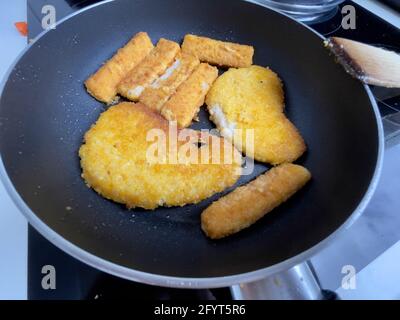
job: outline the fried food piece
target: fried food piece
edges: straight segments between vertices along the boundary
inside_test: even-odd
[[[117,87],[121,80],[138,64],[147,56],[154,47],[147,33],[141,32],[137,34],[122,48],[93,75],[88,79],[86,80],[85,84],[88,92],[99,101],[109,104],[115,100],[117,93]]]
[[[216,124],[222,135],[232,141],[236,147],[249,156],[259,161],[275,165],[287,162],[292,162],[299,158],[307,149],[303,139],[297,129],[286,117],[282,111],[284,107],[284,94],[281,81],[275,73],[268,69],[257,66],[246,68],[229,70],[216,80],[206,98],[206,102],[210,115],[210,119]],[[245,135],[254,132],[254,142],[245,140]]]
[[[179,127],[182,128],[188,127],[196,116],[200,108],[204,103],[205,98],[211,86],[218,77],[218,69],[202,62],[187,80],[181,84],[177,91],[164,105],[161,110],[161,114],[169,121],[177,121]]]
[[[201,218],[202,228],[206,235],[212,239],[219,239],[236,233],[248,227],[253,224],[275,208],[287,200],[304,186],[311,178],[310,172],[305,168],[301,166],[292,164],[284,164],[271,169],[248,184],[237,189],[212,204],[202,213]]]
[[[212,136],[218,144],[209,143],[211,135],[188,129],[178,131],[177,135],[184,134],[191,138],[190,143],[179,141],[168,134],[170,129],[169,123],[159,114],[140,103],[136,104],[126,102],[111,107],[101,115],[97,122],[85,135],[85,141],[79,152],[83,172],[82,176],[88,185],[104,197],[119,203],[125,204],[129,208],[139,207],[147,209],[154,209],[159,206],[182,206],[186,204],[198,202],[233,185],[238,179],[241,173],[241,155],[229,142],[220,137]],[[216,148],[220,151],[221,161],[227,152],[232,152],[233,157],[231,163],[225,162],[212,161],[213,153],[211,148]],[[189,145],[197,150],[202,154],[201,150],[209,150],[207,156],[184,158],[187,150],[182,148]],[[166,146],[162,142],[162,134],[165,138]],[[175,144],[177,152],[173,152]],[[162,144],[158,150],[158,143]],[[200,141],[202,146],[198,147]]]
[[[146,57],[143,61],[130,71],[126,77],[122,80],[118,86],[118,93],[123,96],[133,101],[137,101],[144,90],[148,86],[167,70],[167,68],[173,63],[175,58],[180,51],[180,46],[175,42],[161,38],[157,45]]]
[[[243,109],[248,109],[247,105],[253,105],[257,107],[264,106],[275,110],[284,111],[284,94],[283,83],[277,74],[270,69],[254,65],[247,68],[231,69],[219,78],[215,85],[216,86],[223,87],[224,90],[218,93],[218,99],[224,102],[234,95],[235,99],[236,107],[245,106],[247,107]],[[212,96],[216,89],[212,89],[207,98],[209,100],[213,98]],[[247,110],[243,110],[244,115]]]
[[[160,111],[162,107],[175,92],[180,85],[188,78],[200,63],[198,59],[191,55],[183,54],[178,56],[174,64],[158,79],[151,85],[144,90],[139,100],[144,104],[153,110]]]
[[[254,49],[252,46],[236,44],[237,43],[226,42],[215,40],[209,38],[192,35],[189,34],[185,36],[181,51],[199,57],[200,61],[223,67],[234,67],[232,68],[248,67],[252,65],[253,61]]]

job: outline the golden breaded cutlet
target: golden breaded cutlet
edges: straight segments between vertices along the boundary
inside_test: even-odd
[[[234,161],[230,164],[217,164],[208,159],[198,164],[195,158],[184,163],[167,161],[171,155],[169,146],[174,140],[168,136],[169,123],[160,115],[140,103],[136,104],[126,102],[111,107],[101,115],[96,123],[85,135],[84,143],[79,150],[79,155],[81,159],[82,176],[86,183],[104,197],[119,203],[125,204],[129,208],[139,207],[147,209],[154,209],[160,206],[180,206],[199,202],[235,184],[241,173],[240,153],[234,149]],[[162,153],[162,146],[157,151],[157,142],[147,135],[152,132],[156,135],[165,134],[167,144],[165,158],[161,157],[161,161],[154,161],[151,155]],[[201,132],[188,129],[184,129],[185,134],[197,139],[192,146],[198,148],[196,141],[203,142],[202,148],[211,148],[211,144],[207,144],[208,137],[200,138]],[[219,141],[220,152],[223,156],[226,150],[233,151],[230,143],[219,137],[212,137]],[[178,147],[185,143],[179,142]],[[212,157],[211,150],[208,157]]]
[[[228,42],[220,41],[204,37],[197,36],[189,34],[185,36],[182,46],[182,52],[193,55],[199,58],[201,62],[206,62],[210,64],[225,67],[231,67],[238,68],[251,66],[253,62],[254,49],[252,46],[244,45]]]
[[[177,121],[179,128],[189,127],[193,119],[197,114],[200,108],[204,103],[205,98],[212,85],[218,76],[218,69],[202,62],[185,82],[183,82],[176,92],[164,105],[161,110],[161,114],[169,121]]]
[[[223,136],[233,141],[234,145],[249,156],[258,161],[269,163],[275,165],[287,162],[292,162],[299,158],[306,150],[305,142],[295,126],[289,121],[283,112],[284,106],[284,94],[281,81],[278,76],[269,69],[256,66],[238,69],[230,69],[217,79],[208,94],[206,100],[207,107],[210,113],[210,118],[216,125]],[[254,131],[254,144],[248,144],[244,134]]]
[[[148,87],[147,87],[139,98],[140,102],[144,104],[153,110],[160,111],[162,107],[175,92],[180,85],[191,75],[194,70],[200,63],[198,59],[191,55],[183,54],[177,56],[176,60],[172,66],[166,70],[165,74],[164,74],[152,84]]]
[[[122,48],[93,75],[85,81],[85,85],[88,91],[93,97],[102,102],[109,104],[115,100],[117,93],[117,87],[121,80],[138,64],[145,58],[154,47],[147,33],[141,32],[137,34]]]
[[[243,115],[247,115],[247,110],[253,106],[257,108],[263,106],[277,110],[283,111],[285,102],[283,84],[278,75],[270,69],[254,65],[247,68],[231,69],[220,77],[215,85],[223,87],[223,91],[219,92],[218,96],[220,100],[227,100],[234,95],[236,107],[246,106],[243,111]],[[211,91],[208,98],[211,98],[212,93],[214,90]]]
[[[145,59],[128,73],[118,86],[118,93],[132,101],[137,101],[145,89],[149,85],[165,72],[168,67],[173,63],[180,50],[180,46],[175,42],[161,38],[155,47],[145,58]]]
[[[304,186],[311,178],[310,172],[305,168],[301,166],[292,164],[283,164],[271,169],[248,184],[238,188],[229,194],[221,198],[212,204],[202,213],[201,218],[202,228],[208,237],[215,239],[219,239],[236,233],[250,226],[274,209],[287,200]]]

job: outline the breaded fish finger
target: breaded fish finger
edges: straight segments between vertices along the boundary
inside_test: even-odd
[[[189,34],[185,36],[182,47],[182,51],[186,53],[191,54],[199,58],[201,62],[206,62],[215,65],[225,67],[235,67],[233,68],[247,67],[251,66],[253,62],[254,48],[251,46],[215,40],[209,38],[192,35]]]
[[[114,100],[117,94],[117,87],[121,80],[139,63],[145,58],[154,47],[147,33],[141,32],[137,34],[122,48],[93,75],[85,82],[87,90],[90,94],[98,100],[109,104]]]
[[[238,188],[228,195],[221,198],[208,207],[201,215],[202,228],[208,237],[215,239],[219,239],[238,232],[248,227],[278,206],[287,200],[304,186],[311,178],[310,172],[305,168],[301,166],[292,164],[284,164],[271,169],[248,184]]]
[[[167,69],[165,73],[151,85],[144,90],[139,100],[144,104],[153,110],[160,111],[162,107],[175,92],[180,85],[191,75],[194,70],[200,63],[199,59],[191,55],[184,54],[179,56],[171,67]]]
[[[218,69],[202,62],[187,80],[180,86],[175,94],[166,102],[162,108],[161,113],[168,121],[177,121],[179,127],[181,128],[188,127],[191,123],[193,119],[197,114],[200,108],[204,103],[205,98],[211,86],[218,77]]]
[[[232,164],[211,162],[213,147],[209,138],[198,131],[187,129],[177,132],[177,137],[169,134],[171,128],[169,123],[159,114],[140,103],[136,104],[125,102],[111,107],[106,111],[102,113],[96,123],[86,132],[84,142],[79,151],[82,169],[82,176],[87,184],[104,197],[119,203],[125,204],[129,208],[139,207],[147,209],[154,209],[160,206],[183,206],[187,204],[197,203],[235,184],[241,173],[240,153],[235,149]],[[193,141],[203,142],[201,147],[193,146],[193,148],[210,150],[205,162],[199,162],[197,157],[193,157],[186,161],[177,161],[178,157],[174,160],[174,151],[170,151],[170,144],[175,142],[178,154],[187,142],[178,141],[178,135],[183,132],[197,139]],[[232,153],[231,144],[222,138],[214,136],[220,149],[221,160],[226,150]],[[160,146],[158,138],[161,133],[165,138],[165,150]]]
[[[127,98],[133,101],[137,101],[145,88],[158,78],[162,74],[163,74],[166,70],[173,62],[175,58],[180,51],[180,46],[175,42],[161,38],[157,45],[142,62],[130,71],[126,77],[122,80],[118,86],[118,93]]]
[[[213,85],[206,98],[206,103],[210,114],[210,118],[217,126],[222,135],[232,141],[234,145],[247,155],[258,161],[269,163],[275,165],[296,161],[307,149],[305,142],[298,130],[283,113],[284,107],[284,93],[281,81],[277,75],[269,69],[258,66],[252,66],[248,68],[231,69],[219,77]],[[254,133],[254,139],[250,142],[245,138],[244,133]]]

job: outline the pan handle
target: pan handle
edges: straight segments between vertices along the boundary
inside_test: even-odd
[[[326,299],[333,300],[338,299],[335,293],[322,290],[318,280],[309,262],[304,262],[289,269],[255,282],[239,284],[231,287],[231,293],[234,300],[328,300]]]

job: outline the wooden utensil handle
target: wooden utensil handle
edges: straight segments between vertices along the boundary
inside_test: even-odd
[[[344,38],[332,37],[327,40],[325,44],[335,56],[340,64],[342,64],[347,72],[361,81],[367,84],[380,86],[390,88],[400,88],[400,56],[398,53],[358,42]]]

